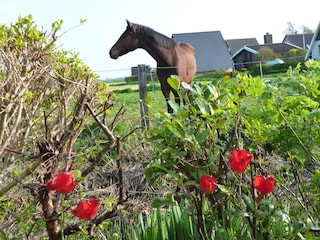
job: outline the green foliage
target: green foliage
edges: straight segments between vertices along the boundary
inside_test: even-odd
[[[255,60],[258,61],[266,61],[274,59],[279,57],[279,54],[275,53],[273,49],[267,46],[265,47],[261,47],[263,48],[259,49],[259,53],[260,54],[256,55]]]
[[[161,208],[157,208],[153,209],[151,215],[146,215],[144,218],[141,212],[138,216],[138,224],[134,235],[136,240],[147,240],[151,239],[158,240],[170,239],[175,240],[194,240],[201,239],[197,231],[196,225],[193,221],[191,216],[188,215],[186,211],[183,211],[183,208],[176,204],[171,206],[166,210],[162,211]]]
[[[281,73],[285,73],[287,72],[289,68],[293,68],[301,62],[305,62],[303,61],[294,60],[292,61],[286,61],[286,62],[282,64],[268,65],[263,64],[262,66],[262,70],[264,75]],[[261,65],[257,64],[253,66],[248,68],[248,72],[252,75],[255,76],[259,76],[261,75],[261,71],[260,66]],[[301,70],[306,70],[305,63],[301,64]]]
[[[126,78],[124,79],[126,83],[133,82],[138,82],[138,76],[126,76],[128,77],[124,77]]]
[[[150,73],[146,75],[148,83],[149,82],[154,81],[158,81],[158,77],[157,77],[156,73],[152,72],[153,73]],[[124,78],[125,82],[128,83],[134,82],[138,82],[138,76],[136,75],[132,75],[134,76],[128,76]]]
[[[105,147],[114,139],[113,132],[118,123],[115,118],[111,120],[113,128],[107,128],[105,120],[104,130],[94,124],[104,117],[110,114],[114,99],[106,85],[97,81],[98,76],[83,63],[77,53],[55,48],[56,34],[61,27],[62,21],[53,22],[51,31],[40,31],[30,15],[26,17],[19,17],[18,21],[10,26],[0,25],[0,81],[1,85],[0,92],[0,156],[1,160],[0,165],[0,238],[17,239],[47,239],[49,234],[52,239],[60,238],[60,229],[66,229],[65,234],[69,226],[79,224],[78,231],[82,228],[81,233],[81,239],[88,230],[85,222],[82,227],[71,214],[69,210],[77,204],[80,198],[86,198],[89,190],[95,188],[91,179],[87,179],[84,171],[88,166],[92,167],[88,174],[105,158],[107,151],[101,153],[103,148],[108,150],[112,149],[115,144]],[[46,190],[46,184],[57,172],[74,170],[78,191],[68,194],[62,204],[61,195]],[[101,201],[100,205],[101,209],[113,203]],[[96,160],[100,154],[102,159]],[[69,236],[74,231],[69,231]]]
[[[158,94],[156,99],[163,99],[161,93],[152,92],[147,98],[150,109],[151,128],[145,131],[147,144],[152,147],[153,158],[144,160],[145,174],[152,184],[161,190],[166,185],[167,197],[154,199],[153,204],[154,209],[151,215],[139,215],[137,222],[117,220],[105,221],[97,226],[98,232],[95,237],[114,239],[127,236],[142,239],[312,239],[319,235],[320,177],[319,167],[320,89],[320,62],[310,61],[295,67],[285,67],[286,75],[267,80],[245,74],[237,74],[232,78],[224,72],[209,73],[199,76],[193,87],[181,84],[175,75],[169,79],[170,85],[179,91],[181,100],[185,100],[185,104],[177,105],[174,100],[169,102],[174,111],[171,115],[165,112],[165,102],[154,103],[154,95]],[[64,209],[71,209],[81,197],[87,197],[87,190],[94,187],[91,181],[82,175],[84,166],[90,166],[110,141],[105,134],[109,121],[112,131],[129,132],[132,125],[140,125],[138,100],[138,90],[110,93],[106,83],[99,84],[95,81],[97,77],[81,60],[77,53],[55,49],[56,32],[61,28],[62,20],[54,22],[49,35],[39,30],[29,15],[10,26],[0,25],[0,35],[1,59],[5,64],[0,73],[2,110],[0,114],[1,160],[0,239],[22,238],[46,238],[46,224],[51,222],[44,219],[42,203],[46,201],[55,207],[59,205],[59,197],[53,194],[44,199],[45,177],[66,168],[66,161],[75,169],[74,175],[80,190],[67,196],[63,204]],[[231,173],[228,163],[230,152],[235,148],[248,149],[255,157],[249,169],[242,175]],[[252,187],[252,178],[258,174],[275,176],[276,186],[273,192],[260,201],[256,201],[257,193]],[[114,120],[106,117],[111,115],[120,116],[122,112],[117,113],[104,106],[112,106],[116,97],[118,105],[124,104],[136,114],[137,121],[128,125],[124,121],[117,127]],[[203,174],[212,175],[217,178],[218,185],[212,194],[204,194],[199,187],[199,179]],[[50,149],[40,157],[50,154],[51,158],[32,167],[39,152],[37,141]],[[106,196],[100,207],[112,212],[117,202],[116,196]],[[85,222],[70,239],[89,239],[89,230]],[[97,107],[95,116],[102,119],[100,124],[89,116],[85,106]],[[77,223],[69,217],[70,213],[65,211],[64,222],[66,228]],[[80,101],[84,94],[87,98],[83,106]],[[54,159],[55,171],[48,164]],[[177,188],[168,191],[167,185]],[[53,222],[58,216],[50,215]],[[107,157],[111,157],[116,153],[110,152]]]
[[[288,68],[286,76],[271,80],[264,80],[244,74],[238,74],[236,78],[224,77],[214,85],[207,82],[196,82],[192,88],[180,89],[180,97],[185,99],[185,104],[180,106],[173,101],[169,102],[174,110],[172,114],[160,111],[155,113],[153,125],[146,133],[148,143],[153,149],[153,160],[144,162],[146,176],[150,179],[151,183],[161,188],[159,179],[169,181],[178,188],[173,197],[190,203],[182,208],[190,212],[200,235],[208,239],[248,239],[299,238],[315,236],[311,229],[318,224],[319,208],[319,195],[315,186],[320,182],[318,177],[319,157],[318,148],[320,141],[318,132],[320,122],[319,107],[319,70],[320,62],[310,61],[306,63],[307,70],[302,73],[300,63],[294,68]],[[255,156],[249,173],[239,177],[229,172],[227,159],[234,148],[251,150]],[[275,198],[269,197],[258,202],[255,200],[257,195],[252,188],[252,177],[257,174],[274,175],[279,189],[274,192]],[[200,190],[198,180],[204,174],[215,176],[218,180],[218,189],[209,196],[204,196]],[[180,88],[175,78],[171,78],[167,81],[175,88]],[[157,200],[157,206],[168,205],[167,201]],[[276,156],[269,164],[266,156],[271,155]],[[306,171],[311,171],[313,175],[306,175]],[[188,89],[190,95],[184,96]],[[298,198],[304,199],[303,204]]]

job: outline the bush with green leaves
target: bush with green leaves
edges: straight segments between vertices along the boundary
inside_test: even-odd
[[[319,234],[319,196],[317,184],[319,184],[319,147],[320,141],[318,131],[320,126],[319,105],[320,62],[310,61],[306,63],[307,71],[301,72],[299,63],[295,69],[289,68],[285,77],[270,81],[244,74],[238,74],[236,78],[224,77],[214,85],[207,82],[195,83],[193,87],[184,85],[185,89],[180,89],[179,79],[174,76],[168,80],[172,87],[180,91],[180,97],[185,99],[185,104],[180,106],[173,101],[168,102],[175,111],[171,114],[155,110],[154,123],[146,133],[148,143],[153,149],[154,160],[143,163],[146,168],[145,173],[152,183],[161,188],[161,184],[170,182],[172,186],[176,186],[176,191],[168,193],[168,198],[174,197],[193,218],[202,239],[257,239],[290,238],[304,239]],[[246,172],[238,174],[231,171],[229,161],[231,153],[235,149],[246,149],[255,156]],[[260,201],[256,200],[258,194],[252,183],[256,175],[274,176],[276,184],[272,193]],[[217,187],[213,193],[204,195],[199,186],[199,179],[204,175],[214,176],[217,180]],[[156,200],[164,205],[169,203],[165,200]]]
[[[0,181],[0,239],[62,239],[66,236],[76,239],[88,239],[94,237],[98,226],[103,225],[112,214],[118,214],[118,207],[124,203],[123,190],[113,195],[109,192],[97,193],[96,188],[104,187],[103,179],[97,183],[97,174],[92,174],[102,161],[111,161],[107,156],[108,152],[116,154],[121,151],[117,149],[124,138],[115,135],[115,130],[124,112],[123,107],[114,113],[112,108],[114,101],[113,94],[108,89],[106,83],[99,83],[98,76],[84,64],[77,53],[57,48],[55,44],[59,38],[58,33],[62,24],[61,20],[54,22],[50,31],[40,30],[30,15],[26,17],[19,17],[16,23],[9,25],[0,25]],[[71,192],[65,189],[66,182],[55,180],[64,175],[73,176],[71,187],[77,189]],[[95,204],[95,213],[99,204],[99,212],[95,216],[82,215],[84,206],[90,205]],[[118,171],[120,180],[121,167],[119,163]],[[133,132],[127,129],[126,137]],[[55,188],[57,184],[63,187],[59,190]],[[91,221],[77,219],[77,217],[87,219]],[[110,119],[110,112],[115,116]]]

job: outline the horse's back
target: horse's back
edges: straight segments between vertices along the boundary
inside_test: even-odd
[[[188,83],[192,83],[192,80],[195,75],[196,71],[196,61],[194,48],[189,44],[187,43],[179,43],[177,49],[177,60],[178,74],[180,78],[181,81]]]

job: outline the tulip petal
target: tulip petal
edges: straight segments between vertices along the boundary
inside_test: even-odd
[[[258,175],[260,176],[256,176],[253,182],[253,185],[256,190],[260,192],[265,194],[270,193],[271,193],[274,187],[274,182],[275,184],[274,178],[273,176],[266,178],[264,176]]]
[[[76,185],[73,181],[73,174],[70,172],[60,172],[54,177],[52,181],[50,181],[46,184],[46,188],[48,191],[53,190],[57,191],[57,192],[65,194],[71,192],[76,186]]]
[[[90,200],[82,202],[79,203],[75,209],[71,210],[71,213],[77,217],[81,219],[83,219],[92,220],[96,214],[98,210],[99,204],[98,200],[94,198],[91,198]]]
[[[202,175],[202,177],[200,179],[200,188],[203,192],[208,193],[212,193],[216,187],[216,178],[212,176]]]
[[[243,173],[247,168],[253,157],[254,156],[250,154],[245,150],[235,150],[237,149],[233,150],[230,159],[230,167],[233,172],[238,173]]]

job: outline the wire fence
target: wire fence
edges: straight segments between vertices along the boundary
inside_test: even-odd
[[[207,72],[221,70],[227,70],[231,71],[232,70],[239,69],[239,66],[248,66],[253,67],[251,66],[257,65],[261,66],[261,69],[260,76],[264,76],[263,69],[264,68],[269,60],[260,60],[256,61],[252,61],[236,62],[231,65],[225,64],[225,63],[201,65],[197,64],[197,69],[206,69],[206,70],[199,72],[196,73],[198,74],[202,74],[200,73]],[[132,67],[128,68],[112,69],[97,70],[93,72],[97,73],[98,75],[101,73],[119,73],[118,77],[111,77],[109,78],[107,75],[107,79],[119,78],[122,78],[127,77],[133,75],[132,72]],[[281,58],[281,59],[285,63],[292,63],[303,62],[305,57],[304,55],[302,56],[297,56]],[[152,66],[150,67],[151,71],[156,71],[156,69],[172,69],[177,67],[160,67]],[[184,67],[188,68],[188,65]]]
[[[146,76],[147,74],[146,69],[146,65],[141,64],[136,67],[140,70],[138,72],[139,92],[136,98],[132,98],[131,100],[126,99],[126,104],[137,104],[137,107],[140,107],[140,120],[143,129],[149,126],[148,118],[146,117],[148,113],[148,109],[144,104],[145,96],[151,96],[153,101],[162,101],[165,105],[165,99],[162,95],[161,98],[155,96],[156,87],[158,80],[153,77],[153,74],[150,74],[150,80],[148,83],[150,87],[151,83],[151,91],[147,93],[147,85]],[[265,79],[269,78],[265,78],[264,69],[266,66],[267,61],[253,61],[251,62],[235,63],[232,68],[225,68],[223,64],[219,65],[211,65],[207,72],[213,72],[220,70],[225,70],[226,75],[230,71],[235,71],[235,66],[243,64],[249,64],[253,66],[255,65],[259,66],[260,76]],[[299,56],[295,57],[282,58],[284,63],[292,63],[293,67],[297,64],[298,60],[302,60],[303,56]],[[103,70],[97,72],[112,72],[131,71],[131,69],[125,69],[121,69]],[[161,69],[166,69],[173,68],[175,67],[161,67]],[[158,67],[151,67],[152,71],[156,71],[154,70]],[[202,73],[197,73],[200,74]]]

